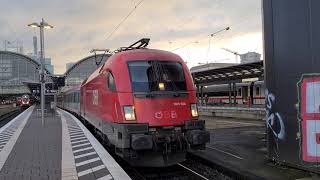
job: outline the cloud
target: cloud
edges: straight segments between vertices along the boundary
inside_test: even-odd
[[[189,58],[199,59],[204,58],[204,53],[208,48],[208,44],[209,34],[231,25],[231,31],[221,33],[212,39],[212,50],[217,52],[219,47],[228,47],[242,52],[253,50],[262,51],[261,28],[261,2],[256,0],[145,0],[107,42],[106,38],[113,29],[127,14],[139,0],[121,0],[117,1],[107,0],[55,0],[51,1],[35,0],[2,0],[0,15],[0,41],[7,40],[23,40],[26,52],[32,52],[32,35],[38,35],[38,30],[33,30],[25,26],[29,23],[34,21],[39,22],[42,17],[55,27],[53,29],[45,32],[46,52],[46,56],[52,57],[52,61],[55,67],[55,73],[61,74],[65,71],[64,67],[67,62],[76,61],[81,59],[89,54],[90,49],[95,48],[115,48],[129,44],[143,37],[151,37],[151,47],[170,50],[193,41],[199,41],[199,43],[190,45],[176,52],[185,58]],[[247,40],[255,44],[247,44],[245,48],[240,45],[244,43],[235,43],[234,40],[245,42]],[[187,57],[185,54],[186,48],[191,52],[198,52]],[[218,58],[215,54],[209,53],[210,58]],[[230,54],[221,51],[222,55],[230,57]]]

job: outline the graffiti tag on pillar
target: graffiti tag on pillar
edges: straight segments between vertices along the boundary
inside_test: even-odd
[[[283,120],[281,116],[278,112],[274,112],[274,106],[276,99],[273,93],[270,93],[267,89],[266,91],[266,112],[267,116],[266,119],[267,127],[271,130],[274,135],[275,138],[282,140],[285,138],[285,128]]]

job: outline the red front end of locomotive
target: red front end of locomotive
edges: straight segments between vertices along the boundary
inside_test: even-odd
[[[177,55],[166,51],[147,49],[139,49],[120,52],[110,57],[108,61],[100,68],[93,73],[81,86],[81,115],[93,125],[100,133],[109,145],[114,147],[116,154],[127,160],[132,164],[143,166],[166,166],[178,163],[184,160],[186,152],[189,148],[196,149],[203,149],[210,138],[209,134],[205,129],[204,121],[198,119],[198,112],[196,102],[196,93],[192,79],[188,68],[182,59]]]

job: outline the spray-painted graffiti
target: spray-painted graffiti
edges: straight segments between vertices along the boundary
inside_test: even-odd
[[[270,129],[274,135],[274,137],[278,140],[283,140],[285,137],[285,128],[283,120],[281,116],[278,112],[274,112],[273,107],[275,103],[276,99],[275,96],[266,89],[266,115],[267,113],[266,121],[268,129]]]

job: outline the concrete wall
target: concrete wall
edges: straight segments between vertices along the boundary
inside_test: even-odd
[[[217,117],[232,118],[243,119],[258,120],[262,120],[264,119],[266,114],[265,109],[266,108],[252,108],[232,107],[227,107],[203,106],[204,107],[199,107],[199,112],[200,116],[208,116]]]

